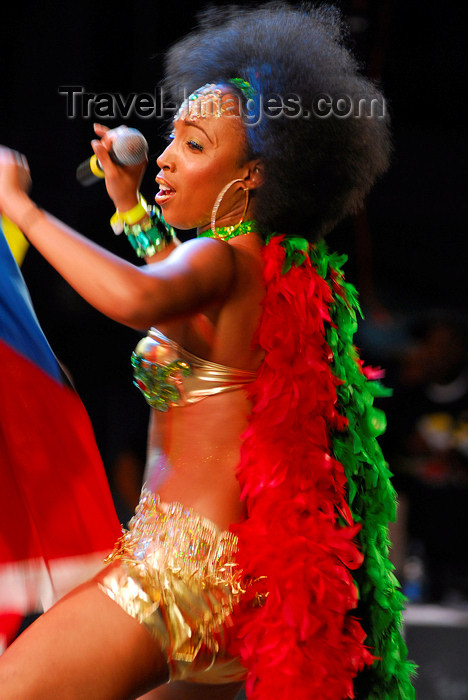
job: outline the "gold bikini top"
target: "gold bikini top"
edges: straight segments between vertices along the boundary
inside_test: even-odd
[[[173,406],[183,406],[195,403],[209,396],[239,389],[256,379],[256,372],[242,370],[218,364],[198,357],[192,354],[154,328],[151,328],[147,336],[140,341],[134,351],[131,360],[134,372],[134,384],[141,390],[149,405],[158,410],[166,412]]]

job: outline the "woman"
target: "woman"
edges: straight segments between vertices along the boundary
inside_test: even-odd
[[[37,208],[26,194],[28,170],[23,157],[3,151],[0,181],[0,208],[21,227],[35,246],[86,300],[112,319],[139,329],[153,328],[133,356],[136,381],[155,410],[150,437],[150,491],[144,491],[134,521],[101,574],[57,604],[14,643],[0,663],[3,698],[77,697],[128,698],[158,686],[157,698],[233,698],[247,675],[247,692],[250,697],[352,698],[353,680],[359,671],[366,697],[412,697],[405,652],[398,628],[401,601],[387,563],[385,529],[392,498],[386,466],[371,435],[380,432],[379,415],[371,410],[372,395],[352,349],[353,297],[339,270],[339,260],[328,255],[322,244],[310,246],[356,206],[388,162],[388,129],[385,118],[371,114],[371,101],[383,106],[381,95],[359,72],[343,41],[340,20],[333,10],[297,10],[277,3],[252,10],[209,11],[199,29],[168,52],[166,89],[175,97],[181,87],[189,94],[173,121],[169,145],[159,158],[157,202],[168,225],[183,229],[198,228],[198,238],[181,245],[164,230],[157,212],[149,215],[138,197],[141,170],[115,167],[107,153],[113,135],[98,127],[101,142],[93,144],[117,210],[112,223],[123,228],[148,265],[139,268],[110,255]],[[344,95],[364,106],[364,112],[348,115],[318,113]],[[353,616],[358,596],[351,569],[370,612],[359,611],[367,630]],[[370,564],[367,568],[356,540],[359,531],[369,538],[360,542]],[[273,93],[285,98],[281,110],[267,99]],[[356,435],[362,416],[366,423],[358,450]],[[356,395],[363,396],[354,423],[352,413]],[[378,504],[365,520],[369,501]]]

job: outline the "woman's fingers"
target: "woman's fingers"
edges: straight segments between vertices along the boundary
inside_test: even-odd
[[[95,139],[91,143],[93,150],[97,157],[102,168],[106,174],[110,174],[115,169],[115,165],[111,159],[109,153],[110,143],[108,147],[101,139],[101,141]]]
[[[96,135],[100,137],[101,141],[108,150],[110,149],[113,141],[117,134],[128,129],[127,125],[122,125],[116,128],[111,129],[101,124],[95,123],[94,128]]]
[[[96,135],[100,137],[100,141],[96,140],[90,142],[94,149],[94,143],[102,143],[106,150],[110,150],[112,143],[112,138],[113,130],[109,129],[109,128],[99,124],[94,124],[94,130]]]
[[[30,173],[28,163],[26,157],[17,151],[0,145],[0,195],[20,190],[26,192],[29,190],[31,183]]]
[[[96,123],[92,126],[94,126],[94,130],[97,135],[101,137],[109,131],[109,127]]]
[[[103,141],[108,138],[106,133],[101,140],[94,139],[91,143],[92,147],[102,169],[105,175],[106,188],[117,209],[121,211],[126,211],[134,207],[138,201],[138,192],[145,166],[145,164],[138,166],[119,166],[112,160],[109,151],[110,146],[112,142],[108,145]]]
[[[3,165],[16,165],[20,167],[24,167],[28,168],[27,159],[19,152],[4,146],[0,146],[0,163]]]

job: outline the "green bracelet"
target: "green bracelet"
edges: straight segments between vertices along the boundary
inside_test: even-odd
[[[160,209],[152,206],[148,212],[149,218],[140,223],[130,225],[124,221],[124,232],[138,257],[143,258],[152,256],[166,248],[173,240],[176,234],[173,228],[167,225],[163,218]]]

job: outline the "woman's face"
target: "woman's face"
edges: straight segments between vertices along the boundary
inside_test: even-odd
[[[216,85],[216,91],[223,94],[221,108],[214,111],[213,103],[209,95],[202,97],[196,110],[194,101],[187,100],[179,111],[174,123],[169,145],[156,161],[160,169],[156,180],[160,188],[154,199],[162,209],[164,218],[167,223],[180,229],[198,228],[203,230],[210,227],[211,213],[217,197],[224,186],[234,179],[248,177],[249,166],[245,161],[245,138],[244,127],[236,105],[236,98],[232,99],[227,91]],[[227,191],[218,212],[216,224],[224,226],[239,222],[243,211],[245,199],[243,183],[237,182]]]

